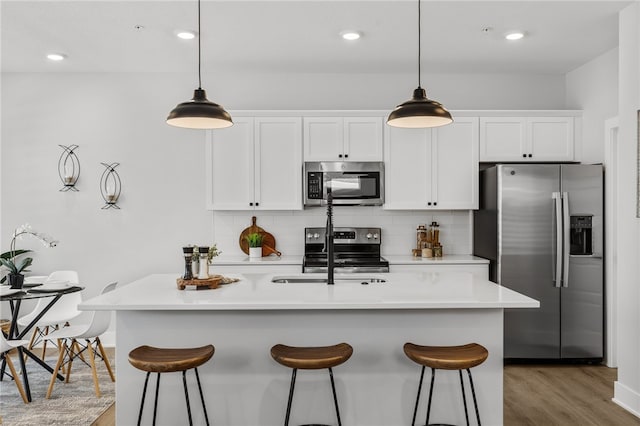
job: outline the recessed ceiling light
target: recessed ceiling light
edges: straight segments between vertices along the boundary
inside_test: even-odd
[[[176,34],[177,37],[185,40],[190,40],[195,38],[196,36],[196,32],[192,31],[180,31],[176,32]]]
[[[65,59],[66,57],[66,55],[58,53],[50,53],[52,54],[47,54],[47,58],[52,61],[61,61]]]
[[[348,30],[344,31],[343,30],[340,34],[343,39],[350,41],[358,40],[362,35],[362,33],[358,31]]]
[[[519,40],[523,38],[524,37],[524,33],[520,31],[513,31],[506,34],[505,33],[505,38],[508,40]]]

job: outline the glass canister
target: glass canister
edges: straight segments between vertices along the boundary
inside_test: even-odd
[[[427,230],[425,225],[419,225],[416,230],[416,248],[417,250],[421,250],[424,246],[424,245],[427,241]]]

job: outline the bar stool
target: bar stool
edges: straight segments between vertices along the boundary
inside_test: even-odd
[[[190,369],[194,369],[204,413],[206,424],[209,425],[209,420],[207,414],[204,398],[198,374],[197,368],[212,358],[215,350],[214,346],[210,345],[194,348],[158,348],[144,345],[133,349],[129,354],[128,358],[131,365],[140,370],[147,372],[145,381],[137,424],[140,425],[142,416],[148,382],[151,372],[157,372],[157,378],[154,407],[153,422],[155,426],[157,407],[159,386],[161,373],[176,372],[182,372],[182,377],[189,421],[189,425],[193,425],[192,420],[186,378],[186,371]]]
[[[413,417],[412,424],[414,426],[419,403],[420,394],[425,370],[425,367],[430,367],[432,371],[426,420],[426,425],[428,426],[429,422],[435,375],[435,369],[452,370],[458,370],[462,392],[466,423],[469,426],[469,422],[463,378],[462,369],[466,369],[469,378],[478,425],[481,425],[480,417],[470,368],[480,365],[487,359],[488,355],[487,349],[481,345],[474,343],[458,346],[422,346],[411,343],[405,343],[404,348],[404,352],[410,359],[418,364],[422,365],[420,380]]]
[[[285,420],[285,426],[288,426],[297,372],[298,369],[309,370],[328,368],[329,372],[337,418],[338,422],[338,426],[341,426],[341,422],[332,368],[346,362],[351,356],[353,352],[353,348],[347,343],[340,343],[336,345],[320,347],[294,347],[278,344],[271,348],[271,355],[275,361],[282,365],[293,369]]]

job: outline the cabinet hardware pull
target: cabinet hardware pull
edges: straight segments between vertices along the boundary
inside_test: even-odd
[[[347,158],[348,158],[348,154],[345,154],[344,157]]]
[[[253,202],[250,202],[249,205],[252,206],[253,206]]]
[[[341,154],[339,154],[338,157],[341,158],[344,156]]]
[[[522,157],[525,158],[527,157],[527,154],[522,154]]]
[[[531,158],[532,156],[532,154],[528,154],[528,157]]]
[[[427,205],[430,206],[433,204],[430,202],[428,202]]]

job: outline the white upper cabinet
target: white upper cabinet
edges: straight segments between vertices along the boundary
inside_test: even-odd
[[[382,141],[382,117],[304,117],[304,161],[382,161],[383,146]]]
[[[454,122],[446,126],[430,129],[405,129],[388,126],[385,129],[385,209],[478,209],[478,117],[454,117]]]
[[[480,117],[480,161],[487,162],[522,162],[575,161],[574,150],[575,141],[574,128],[574,117]]]
[[[302,210],[302,151],[301,147],[302,121],[300,117],[234,117],[234,125],[228,128],[212,131],[208,147],[208,181],[210,185],[209,208],[215,210]]]

